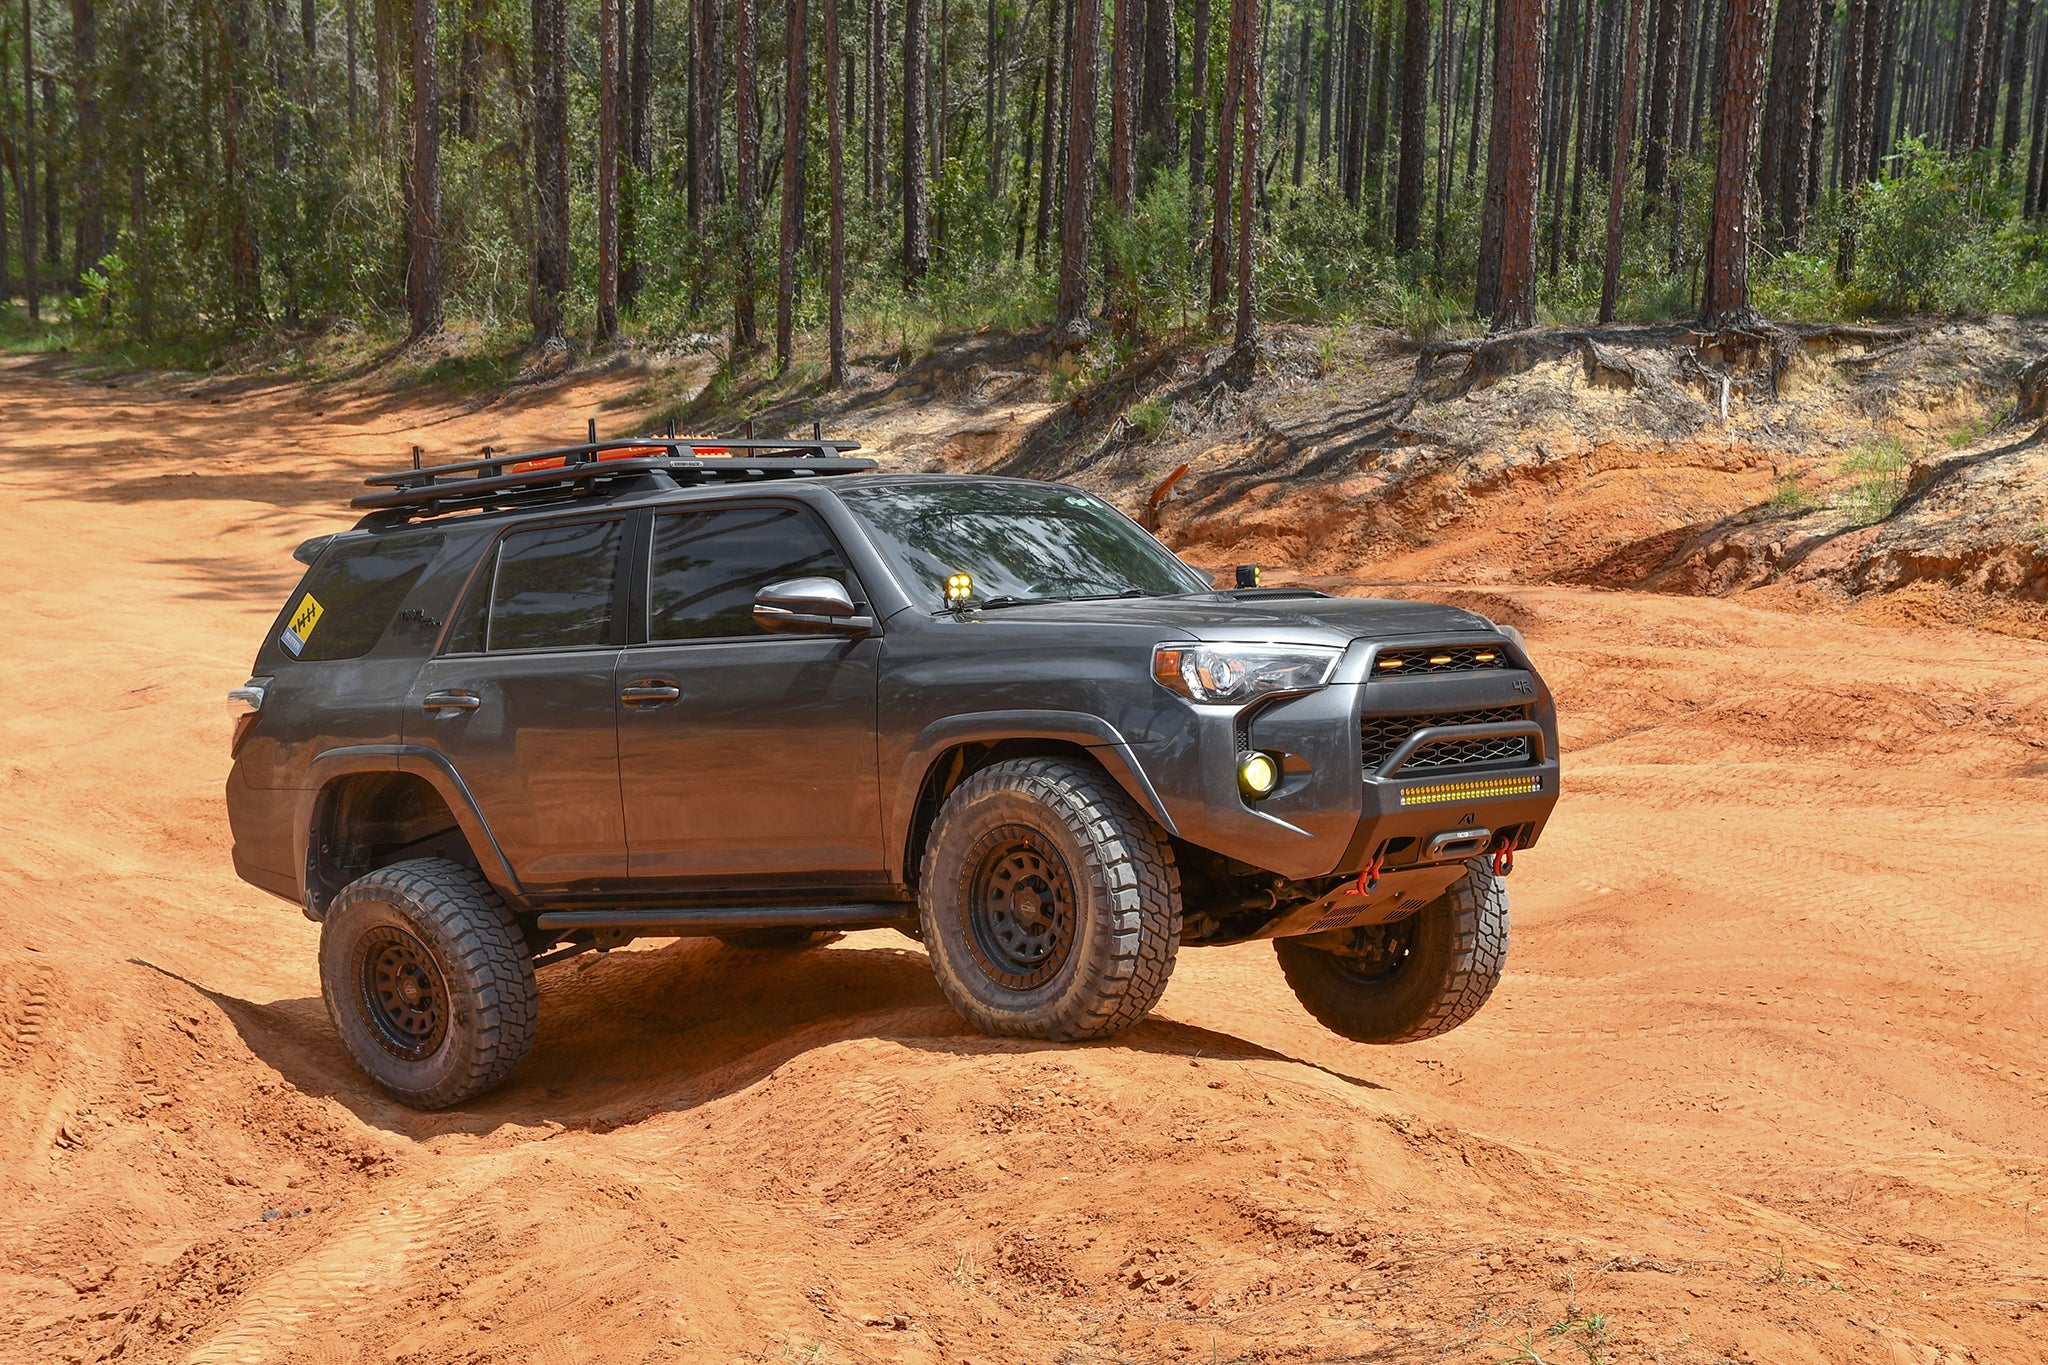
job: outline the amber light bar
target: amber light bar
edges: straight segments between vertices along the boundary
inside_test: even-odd
[[[1477,779],[1459,782],[1423,784],[1406,788],[1401,792],[1401,805],[1405,807],[1424,806],[1536,793],[1541,790],[1541,777],[1534,774],[1486,779]]]

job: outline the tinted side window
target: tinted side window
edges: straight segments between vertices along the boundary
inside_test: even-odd
[[[499,546],[487,638],[490,651],[601,646],[611,641],[612,601],[623,522],[611,520],[576,525],[548,527],[508,534]]]
[[[279,641],[286,653],[302,661],[325,661],[357,658],[367,653],[381,637],[396,611],[439,551],[444,537],[434,533],[338,542],[307,577],[288,611]]]
[[[847,585],[850,595],[860,597],[837,551],[811,516],[794,509],[750,508],[660,515],[655,519],[649,602],[651,642],[757,635],[765,633],[752,620],[755,592],[768,584],[800,577],[827,577]]]

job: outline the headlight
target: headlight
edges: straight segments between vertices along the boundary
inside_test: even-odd
[[[1152,674],[1162,686],[1192,700],[1208,703],[1243,703],[1262,696],[1307,691],[1323,686],[1342,652],[1335,648],[1295,645],[1259,644],[1186,644],[1155,646]]]

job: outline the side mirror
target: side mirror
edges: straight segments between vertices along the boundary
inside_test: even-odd
[[[780,633],[807,634],[864,635],[874,629],[873,617],[856,615],[852,600],[843,584],[829,578],[809,577],[770,584],[757,591],[752,616],[763,630]]]

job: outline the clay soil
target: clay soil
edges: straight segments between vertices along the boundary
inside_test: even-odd
[[[1523,627],[1559,697],[1568,779],[1553,824],[1513,874],[1515,948],[1493,1003],[1462,1031],[1419,1046],[1369,1049],[1321,1032],[1292,1000],[1265,945],[1188,951],[1155,1018],[1113,1041],[1075,1048],[977,1037],[947,1009],[914,942],[879,932],[793,956],[666,941],[544,969],[539,1044],[511,1085],[457,1112],[422,1116],[386,1102],[345,1061],[317,996],[315,924],[232,876],[221,797],[229,725],[221,707],[297,573],[290,547],[339,524],[350,483],[421,436],[449,446],[553,435],[626,383],[476,407],[388,395],[85,377],[37,361],[0,371],[0,1163],[0,1359],[11,1361],[949,1361],[1999,1362],[2048,1360],[2048,895],[2048,643],[1955,629],[1884,627],[1703,598],[1558,587],[1315,580],[1334,591],[1448,595]]]

